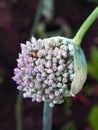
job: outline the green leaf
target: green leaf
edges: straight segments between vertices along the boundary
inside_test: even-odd
[[[92,0],[94,3],[98,5],[98,0]]]
[[[66,100],[64,102],[64,112],[66,116],[68,116],[72,115],[72,108],[71,110],[72,103],[72,99],[70,98],[66,98]]]
[[[69,122],[60,130],[76,130],[76,127],[74,123],[73,122]]]
[[[89,122],[91,126],[93,129],[94,130],[98,130],[98,105],[95,105],[91,110],[89,116]]]
[[[88,62],[88,71],[91,76],[97,80],[98,80],[98,66],[97,62],[98,58],[98,49],[95,47],[93,47],[91,51],[90,62]]]

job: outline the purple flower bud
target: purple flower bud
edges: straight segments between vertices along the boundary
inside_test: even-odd
[[[56,71],[57,69],[56,65],[55,67],[54,65],[52,68],[52,71]]]
[[[51,79],[55,78],[54,77],[54,74],[50,74],[48,78]]]
[[[21,48],[23,56],[27,55],[27,53],[28,55],[30,51],[28,50],[26,45],[25,44],[21,44]]]
[[[58,90],[60,94],[61,93],[65,91],[64,90],[62,88]]]
[[[56,47],[53,51],[53,55],[56,56],[57,56],[57,52],[60,50]]]
[[[64,83],[68,82],[67,81],[67,78],[63,78],[62,81]]]
[[[52,102],[48,105],[51,107],[55,106],[54,105]]]
[[[31,65],[33,61],[32,57],[29,57],[28,59],[28,63],[31,63]]]
[[[32,95],[32,99],[34,99],[35,100],[37,96],[38,95],[34,94]]]
[[[22,59],[23,59],[23,56],[20,52],[19,54],[19,58]]]
[[[54,98],[54,94],[52,92],[50,95],[49,93],[49,98],[52,99]]]
[[[48,82],[49,85],[52,85],[53,81],[51,78]]]
[[[18,90],[22,90],[23,88],[23,86],[18,86],[17,88]]]
[[[68,67],[68,69],[73,70],[74,65],[73,64],[72,62]]]
[[[41,75],[42,77],[46,77],[46,73],[44,72],[42,72]]]
[[[31,75],[32,71],[32,69],[33,68],[29,67],[25,69],[25,74],[30,75]]]
[[[63,65],[62,64],[66,61],[62,60],[59,60],[59,64]]]
[[[25,92],[24,94],[23,92],[23,97],[26,98],[30,96],[31,95],[27,92]]]
[[[54,74],[56,74],[56,76],[60,76],[61,72],[60,74],[60,71],[58,71]]]
[[[57,59],[55,58],[53,58],[53,63],[56,63],[57,61]]]
[[[20,80],[20,78],[18,74],[13,77],[11,78],[16,81]]]
[[[32,75],[35,76],[36,74],[36,73],[33,69],[32,71]]]
[[[38,68],[39,68],[39,72],[43,72],[44,68],[42,65],[39,65]]]
[[[38,88],[42,87],[41,86],[40,79],[37,79],[36,84],[35,82],[35,87]]]
[[[43,101],[47,101],[45,100],[47,99],[45,95],[43,95],[42,98]]]
[[[66,73],[64,73],[63,76],[65,78],[67,78],[68,74]]]
[[[44,84],[48,84],[48,80],[46,80],[45,79]]]
[[[45,67],[50,68],[51,66],[51,62],[49,60],[45,65]]]
[[[23,61],[19,61],[18,64],[19,69],[20,68],[24,66],[24,65]]]
[[[36,76],[36,81],[37,83],[41,82],[41,78],[37,78]]]
[[[34,72],[37,72],[35,73],[39,72],[39,69],[36,65],[34,68]]]
[[[73,80],[74,76],[74,74],[71,74],[70,77],[71,80]]]
[[[41,102],[41,94],[38,93],[36,96],[37,97],[36,100],[37,102]]]
[[[24,53],[27,49],[26,45],[25,44],[21,44],[21,48]]]
[[[42,99],[37,97],[36,100],[37,102],[41,102]]]
[[[32,86],[33,88],[35,84],[33,83],[35,82],[30,82],[29,86],[32,90]]]
[[[50,55],[51,57],[52,51],[53,50],[48,50],[48,55]]]
[[[57,68],[58,70],[59,71],[63,71],[64,67],[61,65]]]
[[[40,64],[42,65],[46,64],[46,63],[45,59],[40,59]]]
[[[40,59],[43,55],[43,51],[41,49],[40,52],[39,50],[37,54]]]
[[[19,68],[15,68],[14,70],[14,74],[19,74],[20,70]]]
[[[61,79],[63,78],[59,77],[56,79],[61,82]]]
[[[61,54],[57,55],[57,59],[61,59],[61,55],[59,55]]]
[[[48,69],[47,72],[48,74],[49,72],[49,74],[53,72],[52,69]]]
[[[48,94],[52,91],[50,90],[52,89],[48,88],[46,90],[45,88],[45,93]]]
[[[25,80],[25,84],[28,85],[31,83],[30,80],[26,79],[28,80]]]
[[[51,60],[52,56],[51,55],[47,55],[46,58],[46,60]]]
[[[31,38],[31,42],[34,44],[38,41],[36,39],[33,35]]]
[[[60,95],[59,91],[55,91],[55,96],[59,96]]]
[[[67,52],[66,51],[62,51],[61,54],[65,59],[67,56]]]
[[[19,85],[23,84],[22,83],[22,80],[20,79],[19,79],[15,82]]]

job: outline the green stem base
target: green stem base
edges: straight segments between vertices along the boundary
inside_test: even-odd
[[[41,130],[51,130],[52,126],[52,108],[50,107],[48,102],[46,102],[44,103],[43,116],[43,129]]]
[[[17,130],[23,130],[22,117],[22,103],[23,95],[21,90],[20,93],[19,91],[17,96],[16,103],[16,126]]]

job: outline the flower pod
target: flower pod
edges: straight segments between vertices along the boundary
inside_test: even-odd
[[[83,52],[81,48],[79,48],[81,47],[75,44],[74,45],[74,78],[71,85],[71,89],[70,92],[74,95],[78,93],[82,88],[84,84],[87,77],[87,65],[85,57]]]
[[[80,47],[73,43],[73,40],[59,36],[55,37],[54,37],[36,40],[33,36],[31,40],[31,42],[27,41],[26,44],[21,44],[21,53],[19,54],[19,58],[17,59],[18,65],[17,63],[17,68],[14,69],[14,73],[15,75],[13,78],[16,82],[18,85],[17,89],[23,91],[23,96],[25,97],[32,98],[32,101],[36,101],[38,102],[45,101],[49,102],[49,104],[52,108],[55,104],[59,104],[63,102],[64,102],[65,97],[72,96],[73,96],[78,93],[81,89],[86,79],[87,72],[86,61],[83,53]]]

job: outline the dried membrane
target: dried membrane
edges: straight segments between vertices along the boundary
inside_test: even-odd
[[[76,57],[80,58],[75,53],[76,50],[70,40],[66,38],[58,36],[59,37],[55,37],[49,38],[36,40],[33,36],[31,40],[31,42],[27,41],[26,44],[21,44],[21,53],[19,54],[19,58],[17,59],[18,65],[17,63],[17,68],[14,69],[14,73],[15,75],[13,78],[16,82],[18,85],[17,89],[23,91],[23,96],[25,97],[32,98],[32,101],[36,101],[39,102],[44,101],[48,101],[50,106],[53,107],[55,103],[56,104],[60,104],[60,103],[64,102],[65,97],[70,96],[74,96],[81,88],[84,83],[86,77],[84,74],[84,78],[80,78],[78,82],[75,80],[81,75],[80,72],[82,69],[81,64],[79,73],[76,66],[79,68],[78,61],[81,62],[78,60],[74,58]],[[82,82],[81,83],[81,84],[78,83]],[[79,87],[80,84],[80,89]]]

